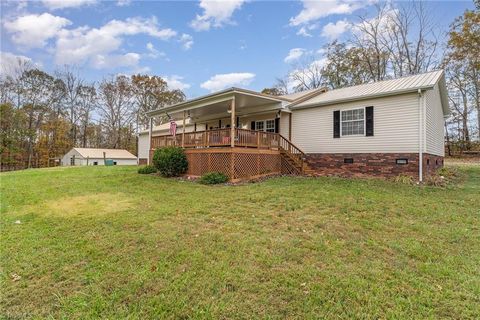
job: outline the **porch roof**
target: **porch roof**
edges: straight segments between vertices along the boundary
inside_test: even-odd
[[[239,88],[233,87],[224,90],[192,99],[169,106],[157,109],[146,113],[149,117],[160,115],[167,113],[175,113],[197,109],[201,108],[206,109],[204,113],[212,114],[213,113],[225,113],[230,106],[230,102],[235,96],[235,101],[237,112],[240,112],[243,108],[245,112],[251,107],[267,106],[268,105],[278,109],[292,101],[292,99],[264,94],[257,92]]]

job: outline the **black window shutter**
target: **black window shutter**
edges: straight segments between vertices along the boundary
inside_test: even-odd
[[[251,121],[251,128],[250,126],[251,130],[255,130],[255,121]]]
[[[333,137],[336,138],[340,138],[340,111],[338,110],[333,112]]]
[[[238,115],[236,118],[236,122],[235,125],[236,123],[236,128],[240,128],[239,119]]]
[[[366,136],[373,136],[374,134],[374,108],[373,106],[369,106],[365,108],[366,118]]]
[[[280,119],[281,118],[275,118],[275,133],[279,133]]]

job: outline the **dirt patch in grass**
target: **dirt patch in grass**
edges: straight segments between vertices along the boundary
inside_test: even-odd
[[[99,193],[97,194],[93,194],[65,197],[47,201],[39,206],[29,206],[20,211],[25,214],[40,214],[46,216],[51,216],[69,218],[73,217],[98,216],[121,213],[134,207],[134,204],[131,198],[122,193]]]

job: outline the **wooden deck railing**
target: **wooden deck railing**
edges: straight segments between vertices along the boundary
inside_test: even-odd
[[[280,150],[293,162],[298,171],[302,173],[306,156],[301,150],[280,134],[276,133],[249,130],[236,128],[234,138],[234,146],[239,147],[256,148],[261,149]],[[183,148],[199,148],[222,147],[231,147],[231,128],[217,129],[205,131],[189,132],[184,134],[183,143]],[[170,146],[182,146],[182,134],[178,134],[174,137],[170,135],[156,136],[152,137],[151,142],[151,149],[155,149]]]
[[[217,129],[206,131],[189,132],[184,134],[183,148],[198,148],[231,146],[230,128],[224,129]],[[249,130],[236,128],[235,130],[234,143],[235,147],[249,147],[269,149],[278,149],[280,145],[280,135],[276,133]],[[160,148],[170,146],[182,146],[182,134],[180,133],[174,137],[170,135],[156,136],[152,137],[151,144],[152,149]]]

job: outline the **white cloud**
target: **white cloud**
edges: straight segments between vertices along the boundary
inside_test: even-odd
[[[237,86],[248,86],[252,82],[256,75],[252,73],[229,73],[227,74],[217,74],[201,84],[200,87],[208,90],[212,92],[220,90],[228,87]]]
[[[43,5],[51,10],[63,9],[68,8],[74,8],[83,6],[87,5],[91,5],[96,3],[96,0],[42,0]]]
[[[129,6],[131,4],[131,0],[117,0],[117,1],[116,5],[121,7],[125,6]]]
[[[335,14],[350,14],[359,9],[365,6],[369,2],[362,1],[340,0],[318,1],[311,1],[303,0],[303,8],[301,12],[296,16],[290,19],[290,26],[299,26],[304,25],[317,20],[324,17]]]
[[[16,55],[9,52],[0,52],[0,76],[16,76],[17,74],[25,65],[33,67],[41,68],[41,64],[33,62],[31,58],[21,55]]]
[[[182,91],[191,87],[190,84],[183,82],[183,77],[177,75],[174,75],[170,76],[162,76],[162,77],[167,83],[169,88],[171,89],[175,89],[182,90]]]
[[[303,26],[297,31],[297,35],[300,35],[306,37],[312,37],[312,36],[309,32],[309,30],[307,26]]]
[[[119,66],[126,67],[137,67],[140,60],[140,55],[137,53],[129,53],[122,55],[114,55],[116,54],[106,55],[98,54],[94,56],[91,60],[91,64],[93,68],[100,69],[106,69],[115,68]]]
[[[190,50],[194,43],[193,38],[191,35],[183,33],[180,38],[179,41],[182,45],[182,48],[185,50]]]
[[[285,57],[284,61],[287,63],[297,60],[302,56],[305,54],[306,50],[302,48],[292,48],[294,49],[290,49],[289,54]]]
[[[339,36],[351,28],[351,24],[345,20],[340,20],[335,23],[329,23],[323,27],[321,35],[331,40],[338,38]]]
[[[58,64],[73,64],[89,62],[96,67],[105,66],[111,66],[113,64],[101,61],[108,60],[110,55],[112,55],[112,60],[118,63],[117,67],[126,66],[131,66],[134,61],[138,61],[136,54],[129,53],[125,55],[113,55],[121,46],[124,36],[128,36],[140,34],[146,34],[162,40],[167,40],[175,36],[176,32],[171,29],[159,29],[158,24],[155,18],[148,19],[134,18],[129,18],[124,21],[112,20],[100,28],[81,27],[76,29],[70,30],[63,29],[59,34],[56,44],[55,61]]]
[[[4,27],[7,32],[12,34],[12,41],[21,47],[30,48],[44,47],[47,40],[54,37],[66,26],[70,25],[72,22],[65,18],[52,15],[48,13],[44,13],[40,15],[32,14],[18,17],[13,20],[4,22]]]
[[[331,15],[340,14],[351,14],[357,10],[367,6],[375,2],[377,0],[339,0],[317,1],[302,0],[303,8],[299,14],[291,18],[289,22],[290,26],[299,27],[297,35],[308,37],[312,37],[311,31],[318,28],[319,24],[318,20]]]
[[[149,51],[148,56],[151,58],[166,57],[166,54],[163,52],[158,51],[151,42],[148,42],[146,46],[147,50]]]
[[[223,26],[223,25],[232,23],[231,18],[235,10],[239,9],[246,0],[211,1],[209,0],[200,0],[200,6],[203,10],[203,14],[199,15],[197,14],[195,19],[191,21],[190,25],[194,30],[199,31],[206,31],[213,27],[218,28]]]

